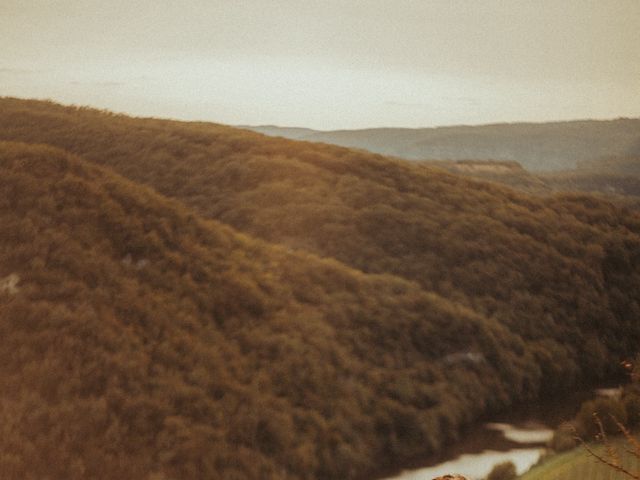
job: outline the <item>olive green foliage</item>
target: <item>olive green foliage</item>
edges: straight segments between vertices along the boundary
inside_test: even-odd
[[[487,477],[487,480],[512,480],[517,477],[517,473],[515,465],[511,461],[507,461],[502,463],[495,465]]]
[[[275,139],[218,125],[135,118],[43,102],[0,99],[0,140],[57,146],[0,145],[0,279],[17,274],[17,291],[0,293],[0,377],[5,393],[1,403],[0,468],[8,478],[254,478],[321,479],[370,477],[376,471],[437,450],[479,415],[586,380],[600,378],[619,356],[636,350],[640,342],[640,217],[587,194],[540,199],[419,165],[337,147]]]
[[[581,447],[553,456],[518,478],[522,480],[622,480],[628,477],[614,470],[610,467],[596,460]],[[640,459],[628,449],[628,445],[624,439],[612,439],[611,444],[619,453],[621,465],[631,471],[640,471]],[[593,452],[600,455],[606,455],[606,449],[604,445],[593,445]]]

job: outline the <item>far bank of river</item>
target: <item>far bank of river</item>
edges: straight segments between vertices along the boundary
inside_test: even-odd
[[[551,439],[554,429],[560,424],[573,418],[583,401],[603,393],[611,394],[610,390],[599,389],[594,391],[587,391],[564,395],[554,401],[522,406],[506,414],[496,416],[469,429],[462,434],[460,441],[446,449],[442,454],[428,459],[416,468],[408,469],[391,476],[387,476],[384,480],[429,480],[442,475],[457,473],[465,476],[471,480],[483,480],[495,465],[507,461],[513,462],[519,475],[524,473],[537,463],[545,448],[546,443]]]
[[[462,453],[456,457],[434,465],[414,470],[405,471],[387,480],[431,480],[436,477],[452,473],[462,474],[471,480],[479,480],[485,478],[495,465],[509,460],[515,464],[518,474],[522,474],[534,465],[539,459],[544,450],[544,445],[553,437],[553,429],[543,424],[533,423],[525,425],[517,425],[506,423],[487,423],[482,425],[482,433],[478,432],[479,437],[484,438],[485,442],[481,450],[475,448],[471,451]],[[495,434],[500,437],[496,439]]]

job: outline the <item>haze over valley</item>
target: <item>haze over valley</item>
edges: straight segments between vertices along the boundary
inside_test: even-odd
[[[573,121],[561,122],[500,124],[473,126],[461,126],[415,129],[378,129],[327,131],[269,126],[243,127],[264,134],[306,141],[327,143],[368,150],[372,152],[413,160],[473,160],[516,161],[529,171],[553,171],[574,169],[580,163],[619,157],[640,157],[640,118],[603,121]]]

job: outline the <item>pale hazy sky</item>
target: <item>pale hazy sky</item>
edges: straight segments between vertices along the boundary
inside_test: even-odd
[[[0,0],[0,96],[48,98],[65,103],[85,104],[138,115],[208,120],[231,124],[273,124],[327,129],[381,126],[428,126],[448,124],[640,116],[640,0],[306,0]]]

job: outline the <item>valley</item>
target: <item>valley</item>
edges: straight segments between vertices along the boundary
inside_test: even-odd
[[[339,147],[276,139],[216,124],[139,118],[47,102],[2,98],[0,102],[1,277],[7,280],[0,297],[2,380],[7,393],[1,400],[6,435],[0,437],[0,464],[10,478],[123,478],[270,478],[361,479],[443,451],[473,423],[518,405],[603,380],[615,372],[618,360],[634,355],[640,340],[640,217],[630,208],[580,192],[541,197],[428,166]]]

